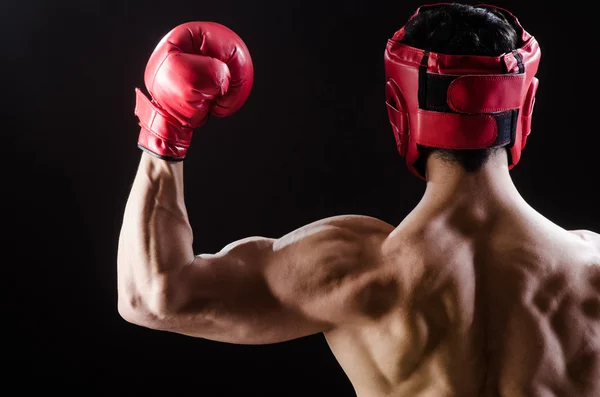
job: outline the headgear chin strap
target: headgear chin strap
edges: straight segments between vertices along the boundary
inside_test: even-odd
[[[461,150],[508,147],[509,169],[513,168],[519,161],[531,128],[531,119],[538,79],[534,77],[538,69],[541,53],[537,40],[523,29],[515,16],[502,8],[489,5],[478,5],[499,10],[521,29],[522,47],[500,56],[445,55],[418,49],[401,43],[406,31],[403,26],[388,42],[385,50],[386,98],[388,113],[400,154],[405,157],[408,168],[420,178],[426,179],[414,166],[421,155],[419,146]],[[413,17],[423,8],[451,4],[441,3],[419,7]]]

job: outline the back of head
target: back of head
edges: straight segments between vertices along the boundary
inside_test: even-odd
[[[455,55],[468,55],[499,56],[521,46],[520,27],[515,25],[500,12],[492,8],[480,7],[454,3],[424,8],[405,25],[405,35],[402,42],[413,47],[442,54]],[[494,149],[455,150],[432,148],[426,148],[418,166],[424,169],[426,159],[432,152],[437,152],[444,160],[462,165],[468,172],[477,171],[487,160],[492,152],[496,150],[507,150],[503,148]]]

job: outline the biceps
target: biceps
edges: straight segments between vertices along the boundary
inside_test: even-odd
[[[180,295],[185,294],[181,301],[185,303],[177,310],[177,332],[223,342],[247,344],[258,344],[275,343],[293,339],[328,330],[327,324],[311,319],[291,304],[283,302],[275,296],[264,275],[261,264],[239,259],[237,255],[226,252],[215,255],[201,255],[178,277],[177,286]]]
[[[260,308],[277,308],[277,303],[269,290],[258,266],[232,257],[228,255],[219,255],[199,255],[190,266],[181,275],[178,283],[181,289],[186,295],[184,299],[185,305],[181,310],[192,313],[199,313],[211,318],[236,317]]]

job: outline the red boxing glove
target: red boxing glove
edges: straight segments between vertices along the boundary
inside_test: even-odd
[[[136,103],[135,114],[138,118],[141,129],[138,140],[138,147],[159,158],[172,161],[179,161],[184,159],[190,143],[193,129],[203,125],[210,114],[220,117],[231,115],[241,107],[249,95],[253,82],[253,64],[247,47],[238,35],[225,26],[211,22],[189,22],[175,27],[161,40],[150,57],[145,70],[145,85],[153,100],[149,99],[136,87]]]

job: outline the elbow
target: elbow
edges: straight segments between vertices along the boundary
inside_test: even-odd
[[[155,328],[151,326],[157,322],[152,320],[155,316],[148,310],[146,305],[145,305],[138,294],[124,294],[119,291],[117,303],[117,310],[120,317],[127,322],[136,325],[148,328]]]
[[[173,294],[168,293],[168,289],[161,287],[154,286],[151,290],[140,293],[136,287],[127,291],[118,291],[117,310],[121,318],[129,323],[151,329],[160,330],[167,328],[166,324],[172,325],[179,312],[178,308],[180,305],[176,303],[177,300]]]

